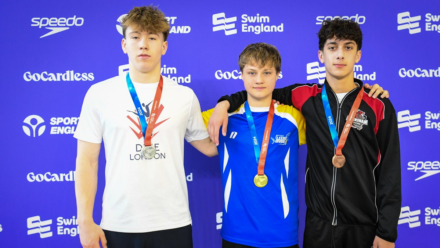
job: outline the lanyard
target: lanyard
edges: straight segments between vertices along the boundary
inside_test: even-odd
[[[354,103],[353,104],[348,117],[344,126],[340,139],[338,138],[337,131],[335,126],[334,121],[330,107],[326,90],[325,84],[322,89],[322,100],[326,115],[326,117],[329,127],[333,142],[336,148],[336,155],[342,155],[342,150],[345,145],[346,141],[356,114],[362,100],[363,94],[363,89],[361,88],[358,94]]]
[[[156,118],[156,113],[159,105],[163,89],[163,79],[160,75],[160,79],[155,95],[154,100],[148,122],[148,125],[146,121],[146,117],[133,84],[130,78],[129,73],[127,73],[126,80],[128,89],[132,98],[134,104],[138,113],[142,129],[142,133],[144,137],[144,146],[151,146],[152,132],[154,128],[156,121],[155,116]]]
[[[265,128],[261,150],[260,154],[260,149],[258,141],[256,129],[253,118],[248,102],[245,102],[245,110],[246,116],[250,130],[253,141],[254,150],[256,158],[256,161],[258,165],[258,175],[264,175],[264,170],[267,153],[269,144],[270,136],[274,115],[274,104],[272,100],[271,103]]]

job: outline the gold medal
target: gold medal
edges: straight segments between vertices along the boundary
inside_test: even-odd
[[[268,182],[268,177],[265,175],[259,175],[257,174],[254,178],[254,183],[257,187],[261,188],[266,186]]]
[[[334,167],[338,168],[342,168],[344,165],[346,161],[345,156],[343,155],[334,155],[332,159],[332,164],[333,162]]]

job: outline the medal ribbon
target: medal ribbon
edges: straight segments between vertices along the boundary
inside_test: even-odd
[[[333,142],[336,148],[336,155],[342,155],[342,150],[345,145],[346,141],[356,114],[362,100],[363,94],[363,88],[361,88],[358,94],[354,103],[353,104],[348,117],[344,125],[344,128],[341,134],[341,138],[338,138],[337,131],[335,126],[334,121],[330,107],[326,90],[325,86],[324,84],[322,91],[322,100],[326,115],[326,117],[329,127]]]
[[[245,102],[245,112],[248,123],[253,141],[255,155],[256,157],[256,161],[258,165],[258,175],[264,175],[264,170],[267,153],[269,144],[270,136],[274,115],[274,104],[272,100],[271,103],[265,128],[261,150],[260,154],[260,149],[258,141],[256,129],[253,118],[248,102]]]
[[[163,79],[160,75],[160,80],[155,94],[154,101],[152,107],[150,116],[147,125],[145,114],[143,110],[139,99],[133,84],[130,78],[129,73],[127,73],[126,80],[128,89],[132,98],[134,104],[138,113],[142,129],[142,133],[144,137],[144,146],[151,146],[152,133],[155,126],[156,120],[155,118],[160,101],[163,89]]]

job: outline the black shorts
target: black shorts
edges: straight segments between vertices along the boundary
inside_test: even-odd
[[[372,248],[376,231],[376,226],[348,225],[344,225],[332,226],[331,222],[322,219],[307,209],[303,248],[321,248],[325,247],[332,248]]]
[[[234,243],[227,241],[223,239],[222,244],[222,248],[255,248],[257,247],[248,246]],[[287,247],[276,247],[279,248],[299,248],[298,244],[295,245]]]
[[[178,248],[193,248],[192,231],[192,227],[193,226],[189,225],[184,227],[179,228],[143,233],[124,233],[105,230],[104,231],[107,242],[108,248],[171,248],[169,247]]]

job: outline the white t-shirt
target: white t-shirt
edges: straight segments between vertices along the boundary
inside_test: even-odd
[[[135,107],[126,84],[125,76],[118,76],[91,86],[85,97],[78,125],[74,137],[81,140],[93,143],[100,143],[104,141],[106,161],[105,174],[106,182],[103,199],[103,209],[101,227],[106,230],[121,232],[147,232],[177,228],[191,224],[186,179],[183,163],[184,153],[184,138],[189,142],[209,137],[202,119],[199,102],[194,92],[190,88],[179,85],[171,79],[164,77],[164,85],[158,113],[158,118],[153,133],[152,144],[156,146],[157,152],[154,159],[148,160],[139,155],[144,143],[140,124]],[[146,116],[149,116],[158,83],[152,84],[133,83]]]
[[[338,93],[336,94],[339,101],[340,104],[341,102],[345,96],[348,92],[344,92],[346,93]]]

